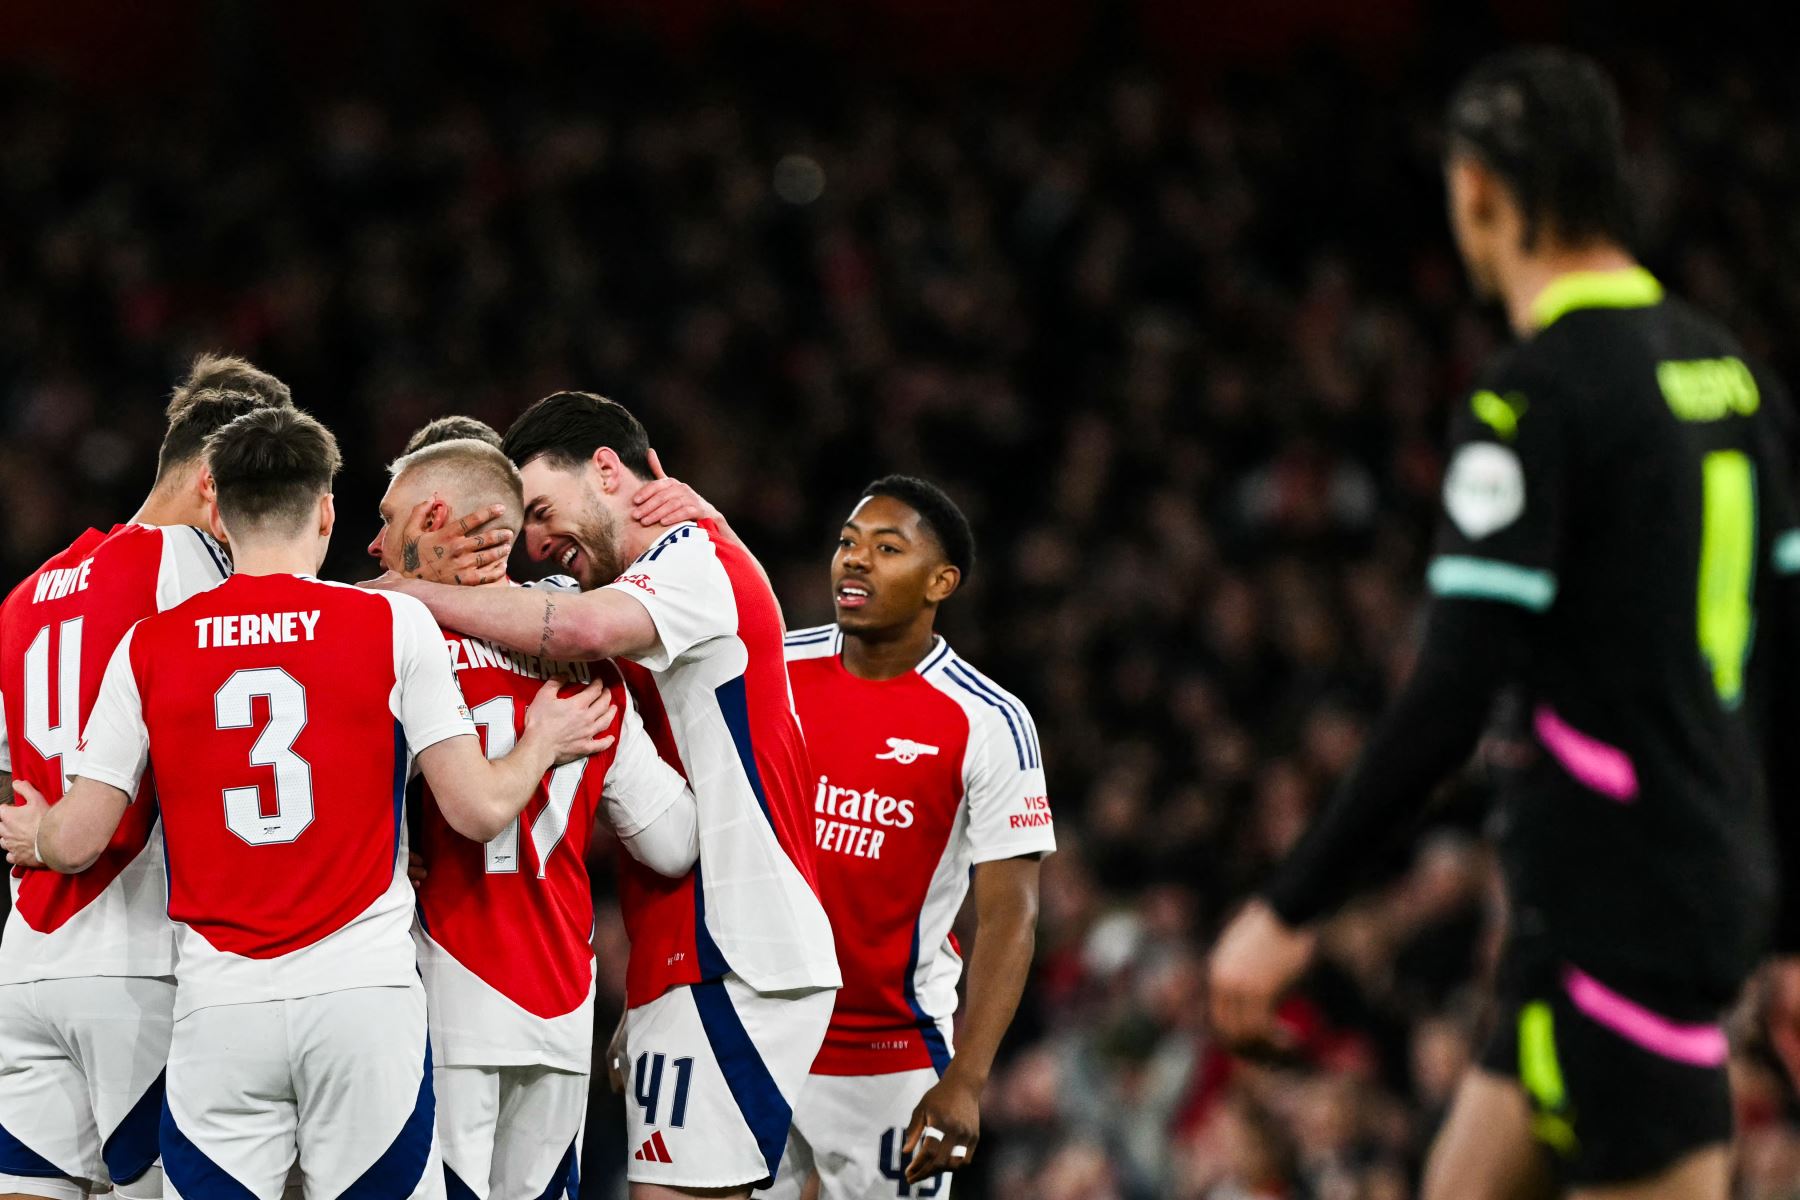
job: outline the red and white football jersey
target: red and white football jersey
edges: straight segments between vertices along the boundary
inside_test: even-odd
[[[282,574],[234,578],[134,627],[111,659],[72,771],[135,794],[146,773],[154,779],[162,816],[168,874],[168,914],[178,927],[176,1018],[210,1005],[272,1001],[367,986],[406,986],[416,978],[412,890],[405,876],[404,790],[415,754],[441,740],[475,733],[437,626],[422,604],[410,597]]]
[[[628,797],[635,827],[617,830],[630,837],[683,797],[685,782],[658,755],[612,662],[564,663],[518,653],[447,630],[443,635],[466,702],[490,759],[509,753],[524,725],[526,710],[545,679],[560,676],[585,684],[597,676],[607,681],[619,713],[610,750],[551,770],[517,821],[485,845],[465,838],[451,827],[429,794],[421,810],[419,846],[428,874],[419,891],[419,961],[429,1000],[435,1061],[447,1066],[546,1066],[585,1074],[591,1067],[594,981],[593,906],[587,860],[593,829],[605,798]]]
[[[696,798],[701,862],[681,880],[669,879],[622,858],[621,907],[632,944],[626,1003],[637,1008],[675,987],[735,973],[758,992],[838,986],[839,978],[828,919],[816,893],[808,820],[810,771],[784,668],[780,607],[753,559],[742,547],[715,539],[710,521],[674,526],[609,586],[643,602],[658,630],[660,645],[624,669],[648,727],[665,758],[683,772]]]
[[[190,527],[128,524],[103,534],[92,529],[25,579],[0,606],[0,768],[35,786],[52,806],[62,797],[80,734],[97,697],[105,669],[119,642],[136,622],[217,585],[231,573],[224,554],[208,535]],[[141,800],[132,807],[94,866],[77,876],[19,869],[12,871],[13,906],[0,947],[0,983],[94,976],[170,975],[174,934],[166,916],[166,890],[156,804]]]
[[[813,763],[812,825],[818,883],[834,928],[844,981],[814,1074],[879,1074],[935,1067],[941,1073],[951,1057],[945,1026],[957,1007],[956,985],[963,966],[951,930],[977,863],[1054,851],[1053,827],[1035,723],[1022,703],[958,657],[942,639],[914,671],[882,682],[857,678],[841,665],[842,634],[830,626],[793,632],[785,640],[793,691]]]

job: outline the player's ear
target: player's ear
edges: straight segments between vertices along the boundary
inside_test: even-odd
[[[600,490],[606,495],[618,490],[624,480],[624,471],[623,464],[614,450],[610,447],[602,446],[596,449],[589,464],[598,474]]]
[[[318,533],[321,539],[330,539],[335,523],[335,511],[333,495],[328,492],[322,495],[318,503]]]
[[[216,489],[208,499],[206,517],[208,530],[216,541],[225,546],[229,546],[230,539],[218,507],[216,493]]]
[[[451,518],[450,507],[440,494],[434,492],[423,519],[422,527],[424,532],[433,532],[444,528]]]
[[[928,581],[925,594],[927,601],[933,603],[941,603],[954,593],[960,584],[961,572],[956,566],[946,563],[937,568]]]

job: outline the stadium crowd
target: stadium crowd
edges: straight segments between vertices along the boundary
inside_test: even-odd
[[[643,416],[667,466],[721,507],[768,566],[793,627],[830,619],[825,567],[836,526],[861,483],[892,470],[939,480],[970,510],[983,557],[942,626],[963,654],[1029,701],[1042,733],[1061,849],[1047,862],[1037,970],[989,1094],[981,1159],[957,1186],[965,1197],[1399,1200],[1483,1024],[1478,994],[1499,923],[1479,769],[1448,795],[1409,850],[1369,853],[1382,886],[1328,929],[1323,964],[1287,1011],[1293,1043],[1277,1062],[1236,1064],[1208,1041],[1202,957],[1222,918],[1294,840],[1357,750],[1367,719],[1405,668],[1448,404],[1504,335],[1470,300],[1444,229],[1433,129],[1444,78],[1424,70],[1397,84],[1326,56],[1281,79],[1182,80],[1146,67],[1112,68],[1026,93],[880,82],[791,46],[699,65],[666,61],[634,42],[552,37],[520,59],[449,31],[436,55],[355,87],[263,87],[244,56],[146,111],[11,69],[0,80],[0,241],[0,576],[19,578],[83,526],[120,520],[150,474],[163,393],[197,349],[241,352],[283,377],[344,447],[333,577],[363,579],[383,465],[430,416],[461,411],[502,427],[531,399],[566,385],[615,393]],[[1794,81],[1747,68],[1674,72],[1646,55],[1619,60],[1644,188],[1646,261],[1792,380],[1800,305],[1800,157]],[[1788,1197],[1800,1170],[1787,1087],[1749,1034],[1736,1057],[1746,1197]],[[623,935],[601,906],[602,1008],[619,1004]],[[591,1124],[589,1186],[623,1169],[611,1119]]]

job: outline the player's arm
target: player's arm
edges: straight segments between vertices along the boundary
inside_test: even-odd
[[[1228,926],[1211,958],[1214,1028],[1229,1040],[1246,1044],[1267,1040],[1278,996],[1306,969],[1314,941],[1308,927],[1347,900],[1370,862],[1420,810],[1436,785],[1471,757],[1497,695],[1514,668],[1527,614],[1493,602],[1453,600],[1434,603],[1429,611],[1426,637],[1410,681],[1373,731],[1359,761],[1259,897],[1253,899]]]
[[[1513,675],[1536,616],[1553,604],[1568,471],[1565,424],[1578,412],[1568,395],[1551,396],[1546,380],[1513,372],[1469,397],[1457,417],[1444,493],[1445,514],[1427,581],[1433,596],[1412,677],[1376,727],[1355,767],[1265,890],[1229,923],[1212,955],[1210,989],[1214,1030],[1229,1042],[1254,1045],[1271,1039],[1276,1001],[1307,967],[1314,943],[1307,927],[1345,901],[1365,868],[1423,805],[1436,785],[1471,755],[1499,690]]]
[[[1017,1011],[1034,957],[1039,901],[1040,856],[1035,854],[979,863],[974,869],[972,886],[977,922],[974,950],[970,962],[965,1010],[957,1028],[957,1050],[941,1079],[920,1100],[909,1129],[908,1149],[917,1148],[907,1167],[907,1180],[915,1184],[943,1170],[960,1168],[973,1159],[980,1137],[980,1102],[999,1046]],[[926,1127],[939,1131],[942,1138],[924,1138]]]
[[[972,887],[977,923],[974,951],[969,966],[966,1012],[958,1025],[957,1051],[938,1083],[921,1097],[909,1121],[905,1143],[908,1181],[916,1183],[944,1171],[961,1169],[973,1162],[980,1136],[980,1100],[1000,1044],[1016,1011],[1034,955],[1041,857],[1056,848],[1036,727],[1024,706],[1009,696],[995,693],[996,703],[972,719],[962,781],[968,811],[964,835],[973,865]]]
[[[676,879],[688,873],[697,861],[699,850],[696,798],[683,777],[660,757],[634,706],[627,700],[620,722],[618,748],[603,785],[604,813],[626,850],[634,859],[660,874]]]
[[[131,657],[134,632],[128,632],[110,659],[75,757],[74,779],[54,808],[28,783],[18,780],[13,787],[23,803],[0,808],[0,843],[15,866],[40,864],[62,873],[74,873],[89,868],[107,846],[137,790],[148,763],[148,732]]]
[[[422,600],[440,623],[464,633],[498,643],[522,652],[563,661],[589,661],[612,657],[641,658],[658,648],[658,631],[644,604],[618,589],[604,588],[578,593],[522,588],[467,588],[416,580],[389,581],[384,585]]]
[[[40,793],[22,780],[16,790],[25,803],[11,807],[1,817],[18,814],[19,825],[5,821],[7,842],[23,841],[31,824],[36,826],[32,837],[32,856],[45,867],[63,874],[82,872],[95,862],[111,840],[130,803],[131,793],[87,777],[76,777],[55,807],[47,807]],[[9,862],[17,854],[22,862],[29,863],[22,846],[16,851],[8,845]]]
[[[597,681],[568,697],[559,697],[560,682],[554,680],[545,682],[527,710],[525,726],[512,751],[500,759],[487,760],[473,731],[437,740],[418,752],[419,765],[447,822],[460,834],[478,842],[487,842],[506,828],[525,807],[545,775],[557,765],[607,750],[614,740],[603,732],[614,721],[614,707],[603,683]]]
[[[545,774],[557,765],[606,750],[613,742],[604,732],[616,716],[609,694],[599,681],[566,697],[559,696],[561,681],[546,681],[528,707],[523,728],[510,754],[490,762],[484,755],[438,626],[419,602],[398,595],[390,598],[393,621],[396,716],[445,818],[458,833],[477,841],[490,841],[524,808]]]

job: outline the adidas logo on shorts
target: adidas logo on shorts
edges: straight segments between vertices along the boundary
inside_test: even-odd
[[[660,1131],[655,1131],[650,1138],[646,1140],[634,1156],[634,1160],[672,1164],[672,1159]]]

